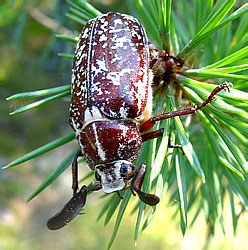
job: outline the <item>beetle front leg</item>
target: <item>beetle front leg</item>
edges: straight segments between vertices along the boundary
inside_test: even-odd
[[[73,195],[75,195],[77,191],[78,187],[78,157],[83,156],[81,149],[79,150],[78,150],[76,154],[72,163],[72,183]]]
[[[225,82],[224,83],[218,86],[214,89],[206,100],[201,104],[195,107],[190,108],[176,111],[163,114],[155,116],[146,121],[140,128],[140,131],[141,133],[146,131],[152,128],[155,124],[158,121],[174,117],[183,115],[192,114],[201,109],[211,102],[211,101],[217,93],[224,89],[225,89],[229,90],[229,86],[230,88],[232,85],[231,83]]]

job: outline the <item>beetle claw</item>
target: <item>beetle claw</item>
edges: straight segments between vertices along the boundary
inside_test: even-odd
[[[151,206],[155,206],[160,201],[159,197],[153,194],[149,194],[144,192],[140,190],[140,187],[144,177],[146,169],[146,165],[144,164],[143,164],[135,171],[134,176],[131,182],[131,186],[135,191],[138,195],[141,201],[142,201],[147,204]]]

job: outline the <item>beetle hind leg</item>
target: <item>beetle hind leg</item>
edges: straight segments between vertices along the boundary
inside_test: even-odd
[[[148,120],[140,127],[140,131],[141,133],[147,131],[153,127],[157,121],[158,121],[170,118],[177,116],[192,114],[201,109],[211,102],[216,94],[222,90],[228,90],[229,92],[229,88],[232,87],[232,84],[227,82],[224,82],[215,88],[208,97],[202,104],[186,109],[175,111],[163,114],[158,115],[153,117]]]

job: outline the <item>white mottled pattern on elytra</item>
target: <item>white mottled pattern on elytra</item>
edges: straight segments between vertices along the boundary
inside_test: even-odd
[[[124,76],[125,73],[130,73],[134,72],[134,69],[128,69],[126,68],[124,69],[120,72],[109,72],[106,77],[106,79],[112,80],[113,84],[119,86],[120,84],[120,79],[123,75]]]
[[[96,61],[96,65],[99,67],[97,67],[93,64],[91,65],[91,69],[92,79],[100,73],[106,72],[108,69],[104,60],[101,60],[97,59]]]
[[[99,16],[97,19],[103,24],[100,26],[103,32],[109,31],[108,30],[107,25],[108,27],[108,21],[107,21],[103,18],[102,17],[106,15],[101,15],[103,16]]]
[[[108,72],[108,67],[105,60],[95,58],[97,63],[93,64],[91,60],[95,57],[95,51],[100,42],[103,49],[109,47],[107,34],[111,32],[111,51],[109,53],[112,55],[111,64],[116,64],[122,60],[125,61],[122,54],[118,54],[118,49],[126,50],[131,53],[129,57],[139,62],[141,59],[137,54],[137,49],[141,44],[147,51],[147,57],[149,52],[146,42],[147,40],[145,32],[137,20],[133,17],[123,14],[115,14],[121,16],[121,18],[117,18],[110,24],[106,19],[109,14],[105,14],[89,21],[82,33],[76,49],[75,58],[75,64],[72,73],[72,91],[79,99],[79,104],[86,107],[88,102],[94,101],[95,98],[104,94],[110,97],[105,98],[106,102],[103,106],[111,102],[111,92],[107,91],[103,93],[101,86],[102,82],[98,80],[92,84],[95,78],[104,80],[105,79],[113,81],[113,85],[123,87],[123,98],[128,95],[131,101],[137,100],[137,105],[139,113],[142,109],[142,102],[147,96],[145,85],[148,83],[148,65],[144,62],[144,68],[140,67],[136,73],[134,68],[125,67],[121,70],[117,72]],[[84,115],[77,109],[75,105],[71,105],[71,113],[75,114],[71,118],[71,122],[75,130],[82,130],[86,124],[82,124],[82,121],[87,124],[91,121],[100,120],[99,109],[97,112],[93,111],[93,116],[88,114]],[[127,87],[125,86],[120,86],[120,78],[124,76],[135,80],[135,74],[144,79],[141,81],[133,82],[132,86]],[[117,117],[117,111],[121,116],[121,120],[126,119],[129,111],[124,107],[120,106],[118,111],[112,110],[109,111],[112,117]],[[87,60],[87,67],[86,69],[81,66],[83,60]],[[94,40],[96,34],[100,35],[100,39],[97,41]],[[139,40],[135,44],[131,39],[135,37]],[[91,93],[91,100],[88,100],[89,88]],[[139,33],[135,30],[142,30],[143,38]],[[84,77],[86,81],[79,81]],[[88,44],[88,48],[85,50],[86,44]],[[87,40],[87,42],[82,43],[83,40]],[[102,116],[103,121],[107,119]],[[76,92],[74,87],[78,87]],[[124,31],[125,36],[121,35]]]
[[[132,46],[134,44],[130,42],[132,41],[129,38],[125,37],[119,37],[121,38],[111,39],[115,41],[114,42],[111,48],[113,51],[118,49],[119,48],[125,49],[125,50]],[[135,53],[138,50],[134,50]]]
[[[91,32],[90,36],[89,34],[90,39],[88,44],[89,48],[88,47],[87,63],[87,67],[86,71],[87,77],[86,76],[87,82],[88,83],[90,82],[91,64],[91,56],[92,48],[91,50],[92,46],[92,41],[94,34],[94,30],[95,32],[94,28],[96,24],[97,20],[98,19],[96,19],[92,26],[93,26]],[[89,85],[88,87],[90,87]]]
[[[81,129],[78,128],[78,124],[77,126],[74,120],[75,119],[71,119],[71,121],[76,133],[76,137],[77,136],[80,134],[81,130]]]
[[[102,35],[100,37],[99,42],[106,41],[107,41],[108,37],[104,34],[102,32]],[[97,44],[92,44],[95,45]]]
[[[119,24],[122,25],[123,23],[121,19],[115,19],[114,21],[116,27],[118,23]]]
[[[91,33],[92,29],[91,25],[89,24],[93,21],[91,20],[86,26],[83,31],[81,35],[78,43],[76,47],[74,63],[72,71],[72,75],[71,79],[72,85],[72,97],[73,95],[77,96],[77,102],[73,99],[70,108],[70,123],[76,132],[78,134],[82,127],[83,115],[84,108],[87,104],[87,81],[82,79],[86,79],[86,71],[82,65],[83,61],[87,60],[88,56],[87,52],[87,48],[86,48],[88,43],[87,40],[89,37],[89,33]],[[80,106],[80,111],[79,109]]]
[[[111,61],[112,64],[117,63],[124,59],[123,54],[119,55],[117,49],[126,50],[130,53],[132,50],[134,54],[129,56],[135,60],[140,61],[140,59],[137,55],[137,46],[146,44],[146,35],[142,28],[136,19],[127,15],[121,15],[123,18],[115,19],[114,22],[107,25],[108,22],[104,18],[108,15],[101,15],[96,22],[97,31],[96,34],[101,34],[99,41],[103,41],[100,46],[103,48],[108,47],[108,41],[111,41],[111,50],[113,54]],[[101,96],[102,92],[103,91],[99,91],[102,83],[98,81],[94,82],[94,79],[103,79],[112,80],[114,85],[119,86],[124,89],[123,86],[120,86],[120,80],[123,75],[127,73],[130,80],[136,75],[131,75],[135,73],[133,68],[124,68],[120,71],[114,72],[107,72],[108,66],[107,68],[104,55],[102,60],[97,59],[96,62],[91,64],[91,79],[90,83],[91,89],[91,97],[93,101],[96,100],[97,96]],[[144,87],[144,83],[146,86],[148,79],[148,69],[145,62],[145,68],[139,68],[138,75],[143,77],[145,81],[138,81],[133,83],[131,89],[126,89],[126,96],[130,95],[130,98],[138,96],[137,101],[139,113],[142,109],[142,102],[146,96],[146,90]],[[126,118],[127,111],[123,112],[124,107],[120,107],[120,110],[118,111],[111,110],[109,111],[113,117],[117,117],[117,113],[126,115],[121,118]],[[98,44],[94,42],[92,44],[92,53],[94,53],[97,48]],[[142,30],[144,37],[140,36],[134,29]],[[132,41],[132,37],[137,37],[140,41],[135,43]],[[105,32],[112,33],[112,36],[107,39]],[[129,26],[131,20],[132,24],[132,30]],[[117,27],[122,24],[121,28]],[[102,53],[106,52],[103,49]],[[124,31],[125,36],[122,35]],[[122,25],[125,23],[125,26]],[[108,53],[112,54],[111,52]]]

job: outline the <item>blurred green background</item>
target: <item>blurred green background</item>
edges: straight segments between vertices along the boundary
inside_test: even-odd
[[[81,29],[64,16],[68,7],[66,1],[52,0],[35,1],[13,0],[2,0],[0,4],[0,49],[1,53],[0,68],[0,167],[4,165],[26,153],[61,136],[72,133],[68,123],[68,113],[69,103],[67,99],[52,102],[18,115],[8,116],[10,112],[25,105],[30,101],[5,101],[6,97],[19,92],[38,90],[63,85],[70,83],[71,67],[71,61],[60,57],[56,54],[63,51],[72,52],[74,49],[72,45],[55,37],[56,32],[39,23],[34,17],[36,8],[60,26]],[[77,147],[77,143],[73,142],[46,154],[38,158],[11,169],[0,171],[0,249],[105,249],[111,236],[114,224],[114,219],[104,228],[104,219],[96,223],[99,209],[103,205],[103,201],[98,197],[103,193],[99,192],[89,197],[87,204],[83,211],[84,215],[78,216],[76,220],[63,229],[57,232],[51,232],[46,227],[46,220],[62,207],[71,196],[71,174],[69,169],[53,184],[29,203],[25,203],[26,199],[64,158]],[[136,248],[133,237],[136,215],[131,213],[133,207],[129,207],[114,243],[112,249],[204,249],[247,249],[248,241],[248,215],[243,213],[239,223],[236,238],[233,234],[231,223],[231,212],[228,205],[225,210],[225,223],[227,231],[225,236],[218,224],[215,237],[208,240],[208,232],[203,213],[197,220],[193,227],[187,230],[185,237],[182,236],[179,219],[175,214],[176,208],[175,204],[168,204],[168,200],[163,200],[153,222],[140,236]],[[103,12],[113,11],[128,12],[124,1],[110,0],[100,1],[89,1]],[[89,172],[87,165],[80,168],[81,175]],[[227,202],[230,197],[226,197]]]

